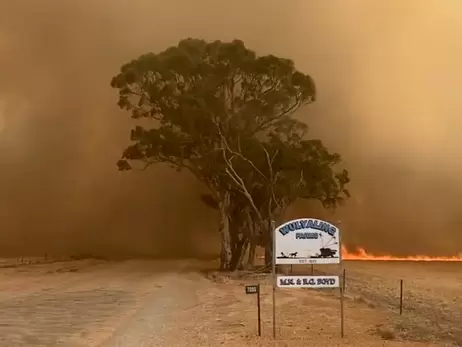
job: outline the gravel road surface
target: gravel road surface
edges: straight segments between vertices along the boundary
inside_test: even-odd
[[[165,336],[175,323],[172,319],[172,312],[184,311],[197,305],[195,291],[205,281],[197,272],[189,271],[190,264],[186,262],[135,260],[120,262],[108,262],[92,260],[27,266],[0,270],[0,347],[24,346],[63,347],[116,347],[171,346],[173,342],[165,340]]]

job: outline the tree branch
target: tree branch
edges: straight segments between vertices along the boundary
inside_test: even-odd
[[[225,171],[229,177],[230,177],[247,199],[257,215],[261,221],[263,220],[259,210],[258,209],[255,204],[251,194],[249,192],[242,177],[239,175],[232,164],[232,159],[234,158],[234,153],[230,149],[226,141],[225,137],[224,137],[218,124],[215,122],[219,134],[221,139],[221,148],[223,159],[227,167],[226,167]],[[228,158],[226,152],[228,149],[233,155],[231,158]]]
[[[231,149],[226,139],[222,133],[221,130],[220,125],[215,122],[219,135],[225,148],[224,149],[234,156],[236,156],[240,158],[246,162],[259,174],[266,180],[268,179],[263,173],[262,171],[258,169],[256,165],[250,160],[241,153],[243,152],[237,152]],[[240,144],[240,139],[238,136],[238,145],[239,149],[237,150],[241,151]]]
[[[281,209],[281,206],[277,200],[276,195],[274,190],[274,186],[276,182],[274,178],[273,167],[273,162],[278,152],[276,149],[274,156],[270,157],[269,153],[263,144],[261,144],[261,146],[265,153],[267,160],[268,167],[270,178],[269,186],[271,197],[269,200],[268,205],[268,210],[269,216],[271,216],[273,210],[271,201],[272,201],[276,204],[279,209]]]

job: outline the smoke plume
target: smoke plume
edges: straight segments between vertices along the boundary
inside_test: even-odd
[[[159,166],[145,172],[118,173],[115,164],[128,140],[132,120],[116,107],[117,96],[108,83],[123,63],[149,51],[160,51],[186,37],[228,40],[238,38],[260,54],[273,54],[293,59],[299,69],[313,76],[319,92],[318,102],[298,115],[311,126],[312,135],[323,139],[328,146],[342,154],[352,177],[352,199],[334,215],[321,211],[313,203],[299,203],[288,216],[322,216],[341,223],[347,244],[363,246],[374,252],[445,254],[457,253],[462,240],[459,179],[462,170],[461,141],[458,132],[462,104],[457,94],[461,83],[462,25],[458,18],[462,5],[451,0],[405,1],[396,0],[324,2],[312,0],[276,1],[240,1],[217,3],[210,0],[184,1],[71,0],[13,1],[2,0],[0,7],[0,252],[15,254],[49,253],[156,254],[188,255],[215,253],[217,240],[215,213],[199,202],[198,195],[203,188],[191,177]]]

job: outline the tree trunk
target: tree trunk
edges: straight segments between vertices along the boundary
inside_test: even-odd
[[[230,228],[231,245],[232,259],[230,269],[232,272],[238,268],[238,264],[241,258],[242,248],[244,244],[244,236],[241,232],[242,228],[239,222],[239,219],[233,214],[230,219],[230,225],[229,230]]]
[[[272,270],[271,269],[273,261],[273,243],[274,231],[272,227],[271,221],[268,221],[268,225],[263,226],[266,230],[264,231],[266,235],[265,250],[265,268],[266,266],[270,272]]]
[[[254,268],[255,266],[256,249],[257,245],[257,241],[255,237],[253,237],[250,241],[248,254],[248,258],[247,265],[246,263],[247,268]]]
[[[246,262],[243,267],[246,269],[250,269],[254,268],[255,264],[255,258],[256,248],[258,244],[257,231],[257,227],[255,223],[252,219],[249,209],[245,209],[245,222],[246,232],[245,234],[247,238],[246,252],[248,255]]]
[[[281,209],[279,208],[270,212],[269,214],[270,218],[267,224],[263,226],[267,228],[266,233],[267,238],[265,244],[265,266],[271,268],[273,260],[273,239],[275,236],[275,231],[273,227],[272,219],[275,223],[275,227],[278,226],[282,216],[283,211],[285,211],[285,207]]]
[[[220,270],[230,270],[232,265],[232,246],[231,239],[230,226],[228,212],[230,201],[230,197],[229,193],[225,193],[223,199],[219,204],[220,220],[219,228],[221,244]]]
[[[248,264],[243,262],[248,251],[249,242],[248,238],[245,238],[240,250],[239,251],[239,252],[236,264],[236,269],[238,270],[242,270],[247,268],[248,266]]]
[[[237,269],[243,250],[244,243],[245,239],[240,239],[239,236],[234,236],[233,234],[231,235],[232,241],[232,248],[231,246],[232,252],[232,260],[230,268],[233,271]]]
[[[273,260],[273,257],[272,242],[270,242],[265,245],[265,266],[271,268]]]

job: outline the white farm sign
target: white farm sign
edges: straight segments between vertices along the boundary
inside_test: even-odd
[[[277,276],[277,286],[281,288],[313,288],[317,289],[322,288],[339,288],[339,276]]]
[[[330,223],[319,219],[306,218],[293,220],[283,224],[276,228],[275,233],[275,242],[276,264],[340,264],[340,240],[339,229]]]

